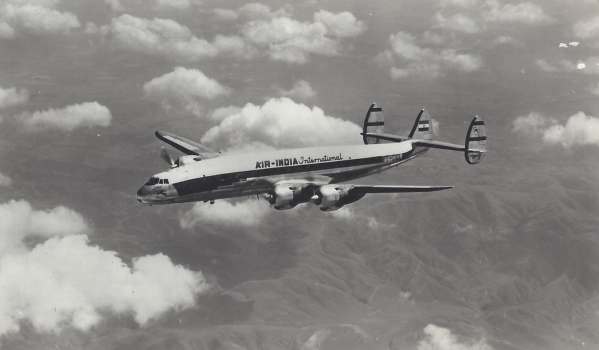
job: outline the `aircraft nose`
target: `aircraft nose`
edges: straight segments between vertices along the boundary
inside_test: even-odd
[[[145,201],[144,199],[148,193],[148,190],[146,186],[144,184],[137,192],[137,201],[140,203],[144,203]]]

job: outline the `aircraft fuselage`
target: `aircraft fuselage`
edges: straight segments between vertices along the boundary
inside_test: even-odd
[[[139,202],[145,204],[162,204],[212,200],[264,193],[272,190],[272,183],[292,179],[302,179],[311,183],[329,184],[341,182],[370,175],[387,169],[414,158],[427,148],[414,147],[411,141],[393,143],[300,148],[240,154],[222,155],[218,157],[189,162],[185,164],[154,175],[137,192]]]

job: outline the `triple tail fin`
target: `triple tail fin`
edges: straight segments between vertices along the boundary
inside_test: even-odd
[[[367,111],[363,126],[363,132],[362,132],[364,144],[373,144],[380,143],[382,139],[375,137],[367,136],[367,134],[382,134],[384,131],[384,120],[383,109],[375,103],[372,103]]]
[[[422,108],[416,119],[409,135],[409,138],[424,140],[431,140],[433,137],[433,122],[432,118],[426,109]]]
[[[485,122],[476,115],[472,120],[469,126],[466,137],[465,144],[465,157],[466,161],[470,164],[476,164],[480,162],[484,157],[487,150],[487,137],[486,133]]]

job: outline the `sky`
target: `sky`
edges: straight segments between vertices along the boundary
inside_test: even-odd
[[[244,2],[229,0],[4,0],[0,2],[0,349],[72,348],[297,349],[576,349],[599,348],[599,218],[599,2],[595,0],[453,0]],[[437,139],[461,143],[472,115],[480,115],[487,123],[490,149],[483,163],[469,167],[460,154],[436,151],[396,169],[361,180],[365,184],[456,185],[452,191],[430,194],[369,196],[336,212],[324,213],[309,205],[279,212],[254,198],[148,207],[138,205],[134,192],[148,177],[168,167],[160,158],[160,142],[153,136],[154,130],[166,130],[226,153],[333,144],[361,144],[361,120],[372,101],[385,108],[386,132],[406,134],[421,107],[426,107],[439,125]]]

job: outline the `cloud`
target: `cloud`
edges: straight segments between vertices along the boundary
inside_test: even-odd
[[[250,3],[240,7],[237,11],[219,8],[214,10],[215,15],[222,19],[231,20],[241,17],[245,20],[238,35],[216,35],[212,42],[194,35],[189,28],[173,20],[160,18],[148,19],[136,17],[126,14],[113,18],[111,24],[102,27],[99,32],[111,38],[116,45],[127,50],[163,57],[167,59],[184,62],[196,62],[205,58],[211,58],[221,55],[244,59],[250,59],[263,53],[272,59],[292,63],[306,63],[311,55],[333,56],[340,53],[342,40],[359,35],[365,30],[365,25],[349,12],[332,13],[322,10],[314,14],[314,22],[303,22],[291,18],[285,9],[274,11],[268,6],[258,3]]]
[[[106,4],[112,11],[117,12],[123,12],[128,9],[135,8],[143,6],[152,8],[156,10],[185,10],[190,8],[192,4],[193,0],[103,0]]]
[[[544,116],[536,112],[532,112],[527,115],[520,116],[515,119],[512,123],[512,131],[525,134],[537,134],[542,133],[547,124],[554,121],[550,120]]]
[[[47,110],[22,113],[16,117],[30,130],[47,129],[55,129],[69,131],[84,127],[108,127],[111,123],[112,116],[110,110],[97,102],[86,102],[78,104],[70,105],[63,108],[56,109],[52,108]]]
[[[571,116],[570,116],[564,125],[558,124],[552,125],[544,131],[543,136],[544,141],[551,144],[561,144],[564,148],[569,148],[573,146],[584,145],[599,145],[599,118],[587,115],[583,112],[579,112]]]
[[[212,10],[213,14],[219,19],[225,21],[234,21],[238,19],[239,15],[235,10],[228,9],[222,8],[216,8]]]
[[[460,53],[453,49],[444,49],[440,50],[418,46],[415,37],[406,32],[399,32],[390,36],[389,40],[390,48],[379,54],[376,59],[381,65],[390,66],[391,76],[394,79],[398,79],[413,75],[436,77],[442,75],[448,70],[455,70],[463,72],[472,72],[478,70],[482,67],[482,59],[478,56],[465,53]]]
[[[12,179],[8,176],[4,174],[0,173],[0,187],[4,187],[11,186],[12,184]]]
[[[333,13],[321,10],[315,13],[313,22],[302,22],[286,16],[280,16],[265,20],[254,20],[245,24],[242,30],[244,38],[261,49],[266,51],[271,59],[289,63],[302,64],[307,62],[311,55],[334,56],[339,54],[341,49],[341,39],[357,36],[365,30],[365,25],[359,21],[349,12]]]
[[[582,39],[594,39],[599,38],[599,16],[595,16],[595,17],[575,23],[573,27],[573,31],[575,36]]]
[[[200,203],[196,203],[191,209],[180,216],[180,226],[185,229],[189,229],[197,225],[202,225],[206,223],[229,226],[250,227],[259,225],[263,219],[271,210],[268,204],[265,200],[246,200],[233,203],[225,200],[217,200],[214,204]]]
[[[449,329],[434,325],[435,324],[429,324],[424,329],[424,338],[418,344],[417,350],[492,350],[492,347],[483,339],[477,342],[471,343],[461,343],[453,333]]]
[[[193,34],[189,28],[173,20],[160,18],[148,19],[136,17],[126,14],[113,18],[110,25],[102,27],[101,32],[106,33],[114,42],[117,46],[130,51],[163,57],[170,60],[186,62],[194,62],[223,53],[233,54],[240,57],[249,57],[253,56],[252,48],[247,46],[243,39],[235,36],[229,37],[220,35],[215,37],[214,41],[210,42]]]
[[[238,147],[251,142],[260,142],[278,148],[351,143],[359,143],[361,128],[352,122],[326,115],[323,110],[315,106],[311,108],[288,98],[272,98],[260,106],[249,103],[244,106],[237,112],[226,117],[217,125],[208,130],[201,139],[203,143],[209,143],[221,148]]]
[[[357,19],[352,13],[346,11],[338,13],[334,13],[323,10],[320,10],[314,14],[314,21],[324,24],[328,29],[332,36],[343,38],[348,37],[354,37],[363,33],[366,29],[365,24]]]
[[[473,7],[479,4],[479,0],[440,0],[440,5],[443,7],[453,6],[467,8]]]
[[[509,23],[536,24],[540,24],[549,23],[553,21],[551,17],[545,13],[542,7],[531,2],[511,3],[500,4],[497,0],[487,0],[485,4],[486,6],[486,10],[483,14],[483,18],[488,22]]]
[[[3,109],[21,105],[27,102],[29,98],[29,93],[26,89],[8,88],[4,88],[0,85],[0,110]]]
[[[279,92],[280,95],[299,99],[304,100],[312,98],[316,96],[316,92],[308,82],[304,80],[300,80],[295,82],[293,86],[288,90],[280,89]]]
[[[41,35],[66,34],[73,29],[80,27],[80,23],[76,15],[72,13],[59,11],[55,8],[59,1],[57,0],[4,0],[0,5],[0,38],[11,39],[23,34]]]
[[[0,205],[0,239],[3,245],[0,256],[0,335],[19,331],[21,321],[27,321],[39,332],[57,332],[66,327],[73,327],[80,330],[88,330],[99,322],[105,313],[131,314],[141,326],[170,309],[193,307],[195,295],[206,290],[207,286],[202,274],[174,264],[163,253],[134,258],[130,267],[118,257],[116,252],[104,250],[91,244],[83,233],[91,231],[81,215],[63,206],[44,211],[34,210],[27,201],[8,201]],[[30,248],[25,242],[31,237],[41,237],[47,239]]]
[[[155,5],[157,8],[164,9],[171,9],[182,10],[190,8],[191,4],[190,0],[153,0],[155,1]]]
[[[246,18],[253,19],[268,19],[273,17],[290,16],[287,10],[283,8],[273,11],[270,7],[266,5],[261,3],[254,2],[245,4],[238,9],[238,14]]]
[[[175,108],[183,109],[187,112],[200,115],[202,111],[202,101],[209,100],[228,94],[230,89],[224,86],[217,81],[208,77],[201,71],[197,69],[189,69],[181,67],[177,67],[171,72],[155,78],[145,83],[143,87],[146,97],[152,100],[160,101],[163,107],[168,110]]]
[[[589,57],[584,60],[574,61],[566,59],[557,60],[549,61],[545,59],[539,59],[535,62],[537,66],[540,69],[546,72],[576,72],[584,74],[594,75],[599,74],[599,59],[598,55],[593,57]]]
[[[436,23],[440,28],[455,31],[469,34],[473,34],[477,33],[481,31],[480,27],[475,20],[463,14],[458,13],[447,17],[440,12],[435,15],[435,19]]]
[[[557,120],[549,118],[537,113],[530,113],[529,115],[517,117],[513,122],[513,131],[531,137],[540,137],[546,144],[559,144],[566,148],[585,145],[599,145],[599,118],[587,115],[583,112],[578,112],[568,118],[565,124],[559,124]]]

